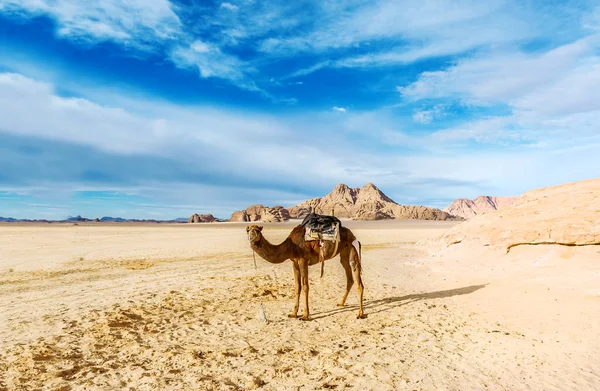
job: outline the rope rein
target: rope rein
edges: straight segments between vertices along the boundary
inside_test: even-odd
[[[263,299],[259,299],[262,313],[265,324],[267,324],[269,323],[264,307],[262,300]],[[255,269],[255,276],[259,277],[258,276],[258,268],[256,260],[256,254],[254,250],[252,250],[253,258]]]

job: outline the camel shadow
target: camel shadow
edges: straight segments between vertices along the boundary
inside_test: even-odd
[[[381,299],[365,301],[363,306],[367,315],[391,310],[401,306],[423,300],[445,298],[469,294],[473,293],[489,285],[487,284],[474,285],[447,290],[423,293],[389,297]],[[319,319],[350,311],[355,311],[359,305],[349,305],[328,311],[324,311],[314,314],[311,319]]]

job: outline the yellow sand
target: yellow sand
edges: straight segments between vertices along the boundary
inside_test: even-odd
[[[366,320],[356,320],[356,293],[353,288],[345,308],[336,307],[345,287],[345,276],[337,259],[326,262],[324,279],[320,280],[318,267],[311,268],[311,323],[286,318],[293,306],[291,262],[273,266],[257,258],[259,268],[256,274],[243,224],[169,225],[25,225],[1,224],[0,234],[0,390],[99,390],[122,389],[149,390],[230,390],[243,389],[286,390],[344,389],[369,390],[600,390],[600,247],[594,246],[577,248],[556,246],[518,247],[509,254],[460,246],[449,247],[441,258],[415,242],[440,235],[454,223],[407,221],[386,222],[346,222],[363,244]],[[284,239],[294,224],[265,225],[264,234],[274,244]],[[262,300],[269,322],[265,325],[259,308]]]

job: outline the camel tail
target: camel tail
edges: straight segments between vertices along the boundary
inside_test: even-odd
[[[324,274],[324,260],[325,260],[323,255],[322,250],[320,255],[321,261],[321,271],[320,278],[323,278]]]
[[[361,249],[361,243],[356,238],[352,243],[352,245],[354,248],[358,256],[359,270],[362,274],[362,269],[361,264],[362,260]]]
[[[361,251],[361,243],[357,240],[355,239],[352,243],[352,244],[356,251],[358,255],[360,261],[362,260]]]
[[[320,278],[323,278],[324,274],[324,263],[325,259],[323,251],[323,244],[321,241],[319,244],[320,246],[319,257],[321,261],[321,271]]]

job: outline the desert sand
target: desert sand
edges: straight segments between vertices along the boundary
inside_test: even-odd
[[[310,268],[310,297],[312,321],[304,322],[286,317],[293,307],[292,264],[272,265],[258,258],[256,272],[243,223],[156,225],[83,224],[45,225],[0,224],[0,390],[243,390],[248,389],[281,390],[600,390],[600,246],[570,247],[555,245],[515,247],[509,252],[462,242],[436,251],[425,243],[455,230],[457,222],[409,221],[344,222],[363,243],[363,273],[367,319],[356,320],[356,290],[351,291],[346,307],[335,307],[344,292],[345,278],[337,258],[326,262],[324,279],[319,279],[319,266]],[[265,224],[264,235],[275,244],[284,239],[296,222]],[[265,324],[259,305],[262,301],[268,320]]]

